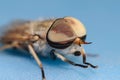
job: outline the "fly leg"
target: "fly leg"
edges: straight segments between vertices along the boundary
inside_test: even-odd
[[[46,80],[44,71],[41,60],[39,59],[32,45],[30,44],[29,43],[28,48],[29,50],[32,56],[33,56],[41,70],[42,76],[42,80]]]
[[[72,61],[71,61],[66,58],[61,54],[57,52],[54,50],[53,51],[55,56],[63,61],[75,66],[78,66],[84,68],[88,68],[88,66],[80,64],[77,64]]]
[[[50,56],[54,61],[56,59],[56,55],[54,53],[55,50],[51,50],[50,52]]]
[[[11,48],[16,47],[18,47],[18,42],[14,42],[10,44],[5,44],[4,46],[0,47],[0,51]]]
[[[44,71],[41,60],[39,58],[37,55],[37,54],[34,49],[32,44],[36,42],[37,41],[41,40],[42,38],[38,35],[37,34],[33,35],[33,36],[30,40],[29,42],[28,40],[28,49],[31,54],[37,63],[41,70],[42,78],[42,80],[46,80],[45,74]]]
[[[7,49],[13,48],[14,49],[18,49],[23,52],[25,53],[29,51],[25,49],[20,45],[19,44],[18,42],[14,42],[11,44],[5,44],[4,46],[0,47],[0,51]]]
[[[83,59],[83,63],[88,65],[92,67],[93,68],[97,68],[99,66],[95,66],[90,63],[86,62],[86,55],[84,49],[82,48],[80,52],[81,52]]]

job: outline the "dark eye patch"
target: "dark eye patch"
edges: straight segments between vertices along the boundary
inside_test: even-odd
[[[55,42],[50,41],[47,37],[48,44],[52,47],[60,49],[64,49],[68,47],[72,44],[74,40],[67,42],[63,44]]]
[[[88,35],[85,35],[79,38],[83,41],[87,40],[86,39],[86,36]]]
[[[75,51],[73,54],[76,56],[80,56],[81,54],[81,52],[79,51]]]

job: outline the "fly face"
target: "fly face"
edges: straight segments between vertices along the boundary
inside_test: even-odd
[[[47,33],[47,34],[46,38],[49,45],[55,48],[63,49],[68,47],[75,41],[77,43],[79,43],[79,45],[84,43],[85,42],[86,34],[86,30],[84,26],[81,22],[74,18],[70,17],[66,17],[64,18],[60,18],[55,20],[49,29]],[[79,39],[79,40],[76,39],[80,38]]]
[[[56,19],[50,27],[47,33],[46,38],[46,39],[48,43],[53,49],[51,51],[53,57],[53,53],[54,55],[55,56],[59,58],[64,61],[76,66],[84,67],[85,68],[89,66],[93,67],[91,68],[95,68],[98,66],[95,66],[87,62],[86,61],[86,57],[84,49],[81,45],[84,44],[89,44],[92,42],[85,42],[86,36],[86,30],[83,24],[78,20],[72,17],[64,17],[66,18],[62,18]],[[87,65],[85,65],[75,64],[75,63],[67,59],[61,54],[59,53],[63,53],[62,52],[67,54],[71,54],[69,53],[76,55],[74,56],[78,56],[82,55],[83,59],[83,63]]]

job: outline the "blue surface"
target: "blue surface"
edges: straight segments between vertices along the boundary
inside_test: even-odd
[[[120,53],[120,49],[119,44],[120,38],[119,33],[120,35],[120,1],[118,0],[92,0],[86,1],[80,0],[72,1],[62,0],[58,1],[54,0],[50,1],[37,0],[31,1],[33,0],[19,0],[21,1],[13,0],[1,0],[0,3],[0,25],[7,23],[12,20],[17,19],[36,19],[40,17],[54,17],[72,16],[77,18],[81,20],[85,25],[87,29],[88,33],[87,41],[92,41],[93,43],[94,44],[84,46],[86,50],[86,52],[90,53],[94,53],[100,55],[97,57],[88,57],[87,60],[88,61],[94,64],[96,64],[100,67],[97,69],[90,69],[92,68],[85,69],[73,66],[63,62],[59,60],[54,61],[50,59],[41,58],[43,59],[41,59],[43,63],[46,76],[47,80],[114,80],[119,80],[120,78]],[[40,70],[33,58],[30,57],[30,55],[25,55],[18,51],[9,50],[7,51],[1,51],[0,54],[0,80],[41,80],[41,75]],[[77,57],[75,57],[71,59],[73,60],[80,63],[81,63],[81,58]]]

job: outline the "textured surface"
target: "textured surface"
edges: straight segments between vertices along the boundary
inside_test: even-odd
[[[77,18],[81,20],[85,25],[87,29],[88,37],[87,36],[87,41],[92,41],[93,43],[94,44],[84,46],[86,50],[86,52],[100,55],[97,57],[88,57],[87,60],[88,61],[99,66],[99,68],[97,69],[90,69],[92,68],[85,69],[73,66],[63,62],[59,60],[54,61],[50,59],[41,58],[44,68],[47,80],[114,80],[119,80],[120,78],[120,53],[119,49],[120,49],[119,45],[120,37],[119,38],[120,30],[120,1],[118,0],[102,0],[98,1],[94,0],[90,1],[86,1],[86,2],[81,0],[71,1],[68,2],[64,0],[56,1],[54,0],[50,2],[39,0],[31,1],[33,0],[23,0],[19,1],[13,0],[7,1],[9,0],[3,0],[5,1],[0,1],[0,25],[7,23],[10,21],[14,19],[34,19],[40,17],[44,17],[55,16],[59,17],[68,16],[72,16]],[[25,55],[22,53],[18,51],[10,50],[6,50],[8,51],[1,51],[0,54],[0,80],[41,80],[41,75],[40,70],[33,58],[29,55]],[[81,63],[81,58],[74,57],[74,58],[68,57],[75,61]],[[0,32],[1,31],[3,27],[1,26],[0,28]]]

